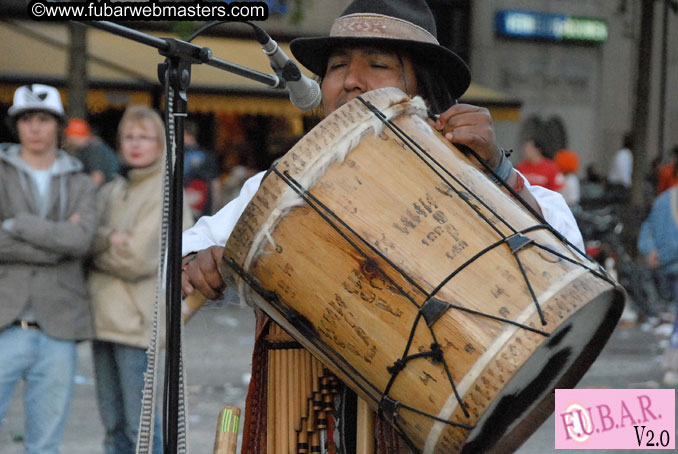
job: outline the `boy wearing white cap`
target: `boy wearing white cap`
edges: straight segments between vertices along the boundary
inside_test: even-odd
[[[65,116],[59,93],[54,87],[33,84],[18,88],[8,112],[11,125],[18,137],[19,144],[0,144],[0,292],[0,419],[1,424],[18,380],[24,378],[25,446],[27,454],[57,454],[71,399],[76,366],[76,341],[91,338],[92,324],[83,270],[83,260],[90,246],[96,226],[95,186],[83,172],[81,163],[58,148],[60,133],[65,123]]]

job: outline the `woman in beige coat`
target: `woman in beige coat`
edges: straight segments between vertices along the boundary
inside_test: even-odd
[[[98,193],[97,208],[99,224],[94,243],[93,269],[89,277],[89,288],[92,299],[96,338],[93,347],[97,394],[100,412],[105,429],[104,449],[106,454],[121,454],[134,453],[137,439],[145,370],[147,361],[146,352],[151,338],[160,251],[160,244],[165,140],[164,127],[160,116],[152,109],[142,106],[134,106],[127,109],[122,118],[118,130],[119,151],[124,165],[122,175],[102,187]],[[161,423],[156,413],[154,433],[153,454],[162,453]],[[192,224],[190,209],[184,205],[184,229]],[[161,326],[164,319],[162,315],[159,321]]]

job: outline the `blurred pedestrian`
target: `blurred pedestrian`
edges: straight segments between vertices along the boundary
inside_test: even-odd
[[[581,183],[580,190],[581,194],[580,199],[580,204],[584,209],[591,208],[596,208],[605,205],[605,179],[598,170],[595,164],[589,164],[585,170],[585,176]]]
[[[560,192],[564,185],[564,176],[552,159],[545,155],[543,144],[536,138],[532,137],[527,139],[523,145],[523,161],[516,166],[516,169],[521,172],[531,185],[541,186],[553,191]]]
[[[164,123],[155,111],[145,106],[132,106],[125,111],[118,128],[119,150],[123,167],[121,174],[100,189],[97,200],[98,227],[93,248],[93,267],[89,276],[89,288],[92,298],[95,329],[95,339],[92,346],[99,408],[105,431],[104,454],[134,454],[137,441],[147,356],[153,330],[154,308],[160,253],[160,235],[162,218],[165,135]],[[156,412],[152,453],[162,453],[162,427]],[[184,216],[185,228],[193,224],[190,210],[185,203]],[[162,332],[164,315],[159,320]]]
[[[195,219],[199,218],[200,216],[212,214],[212,201],[214,194],[215,181],[220,172],[219,166],[213,154],[199,145],[197,138],[199,131],[198,126],[194,121],[188,120],[185,122],[184,139],[184,187],[188,201]]]
[[[561,192],[568,206],[573,207],[578,206],[581,196],[580,185],[580,181],[577,173],[579,169],[579,157],[577,153],[567,149],[561,149],[554,155],[554,161],[564,176],[564,183]]]
[[[119,165],[118,160],[113,150],[100,139],[92,134],[89,124],[85,120],[74,118],[69,120],[68,125],[65,130],[66,143],[66,147],[69,152],[82,161],[84,169],[98,186],[111,180],[119,170]]]
[[[673,147],[671,154],[671,162],[660,167],[659,172],[657,188],[657,194],[660,194],[669,188],[678,185],[678,145]]]
[[[633,143],[633,135],[630,133],[626,133],[623,139],[623,146],[615,154],[612,160],[607,176],[607,189],[613,202],[618,203],[623,203],[629,200],[630,190],[632,183],[633,157],[632,149]]]
[[[28,454],[58,454],[70,405],[77,363],[76,342],[92,337],[92,322],[83,267],[83,262],[91,244],[96,225],[95,200],[95,185],[82,171],[82,163],[58,148],[60,134],[65,124],[65,116],[59,93],[54,87],[37,84],[18,87],[8,112],[11,128],[18,136],[19,144],[0,144],[0,330],[0,425],[3,420],[17,382],[24,379],[25,449]]]
[[[253,164],[250,164],[253,153],[252,149],[246,144],[242,144],[234,147],[233,152],[226,155],[225,164],[226,171],[221,174],[218,179],[217,190],[213,199],[213,212],[215,212],[232,200],[237,197],[245,181],[257,173]]]
[[[655,200],[648,218],[642,223],[638,239],[638,249],[646,258],[649,267],[656,271],[659,279],[670,291],[672,302],[677,312],[669,345],[665,351],[664,358],[664,384],[668,386],[678,386],[678,186],[674,186],[660,194]]]

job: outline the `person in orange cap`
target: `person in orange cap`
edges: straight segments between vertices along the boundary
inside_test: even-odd
[[[106,182],[110,181],[119,171],[119,165],[118,160],[113,150],[109,147],[99,138],[93,135],[88,123],[84,120],[78,118],[74,118],[69,120],[67,127],[65,128],[66,146],[69,152],[82,161],[85,173],[88,173],[95,183],[99,186]]]

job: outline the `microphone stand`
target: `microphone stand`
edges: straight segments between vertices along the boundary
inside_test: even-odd
[[[165,62],[158,65],[158,75],[161,83],[173,88],[172,100],[166,99],[167,105],[171,102],[174,108],[175,142],[176,144],[174,166],[170,171],[168,248],[166,272],[166,304],[167,308],[166,329],[166,363],[164,427],[164,453],[169,454],[176,454],[178,447],[178,401],[181,365],[177,354],[172,354],[180,351],[182,314],[181,309],[181,244],[183,203],[184,120],[187,115],[187,93],[190,83],[191,68],[193,64],[206,64],[267,85],[272,88],[284,88],[285,84],[283,79],[277,76],[269,75],[213,57],[210,49],[172,38],[158,38],[108,21],[80,21],[84,24],[156,48],[161,55],[166,57]],[[172,161],[171,144],[167,146],[168,167]],[[168,127],[172,124],[168,108],[165,120]]]

